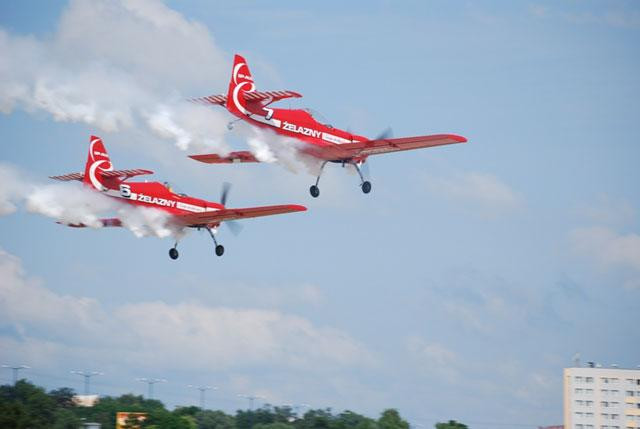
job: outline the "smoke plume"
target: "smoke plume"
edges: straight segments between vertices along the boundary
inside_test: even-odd
[[[6,114],[18,109],[32,113],[45,112],[57,121],[81,122],[106,132],[141,129],[155,136],[172,141],[182,150],[227,152],[228,148],[224,140],[226,113],[184,101],[188,97],[212,92],[214,83],[224,82],[229,68],[223,54],[214,43],[207,29],[199,23],[191,22],[159,1],[153,0],[90,1],[73,0],[63,13],[56,32],[49,38],[15,35],[0,29],[0,111]]]
[[[159,209],[131,206],[92,190],[76,182],[68,182],[52,184],[42,184],[32,180],[17,168],[7,164],[0,163],[0,215],[7,215],[22,208],[32,213],[43,215],[63,224],[83,224],[88,227],[95,228],[103,227],[101,219],[107,217],[117,217],[122,221],[122,225],[133,233],[136,237],[153,236],[162,238],[172,236],[179,238],[183,233],[182,229],[172,224],[169,214]]]

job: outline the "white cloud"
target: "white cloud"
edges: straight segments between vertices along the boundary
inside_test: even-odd
[[[579,253],[588,256],[605,268],[621,267],[640,271],[640,235],[633,233],[621,234],[607,227],[597,226],[574,229],[570,234],[570,240],[575,250]]]
[[[610,225],[624,225],[634,220],[636,216],[636,211],[632,205],[628,202],[623,200],[617,200],[606,195],[600,195],[595,204],[585,207],[580,210],[581,214],[594,223]]]
[[[427,185],[430,191],[432,192],[479,209],[484,215],[493,216],[519,208],[523,205],[522,197],[508,185],[493,175],[474,172],[470,172],[446,178],[431,177],[427,179]]]
[[[36,281],[27,278],[18,259],[0,249],[0,323],[16,327],[18,339],[1,335],[0,342],[5,345],[11,344],[13,354],[24,353],[23,360],[29,360],[28,353],[47,350],[56,358],[62,359],[65,353],[76,353],[81,346],[88,358],[99,360],[109,359],[109,365],[130,366],[142,361],[148,370],[160,370],[173,367],[177,361],[195,371],[237,368],[249,365],[266,365],[311,371],[337,367],[367,366],[373,362],[372,355],[361,345],[343,332],[332,328],[315,326],[305,318],[276,311],[222,307],[212,307],[193,302],[170,304],[161,301],[130,303],[108,310],[93,299],[59,295],[43,287]]]
[[[228,148],[224,140],[227,118],[224,112],[186,102],[185,98],[214,90],[208,86],[227,80],[229,67],[223,53],[215,44],[206,28],[197,22],[191,22],[159,1],[153,0],[127,1],[96,1],[76,0],[71,2],[61,17],[57,31],[51,38],[41,39],[11,35],[0,28],[0,55],[3,59],[0,69],[0,110],[9,114],[15,107],[30,112],[46,112],[58,121],[82,122],[108,132],[139,128],[158,137],[172,140],[181,149],[227,152]]]

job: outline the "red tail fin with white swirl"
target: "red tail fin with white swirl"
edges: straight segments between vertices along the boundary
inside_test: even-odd
[[[86,184],[100,191],[103,191],[107,189],[103,182],[103,172],[108,171],[112,171],[113,167],[110,160],[101,138],[95,136],[91,136],[88,156],[83,181]]]
[[[231,112],[237,115],[239,114],[246,115],[250,113],[246,108],[246,102],[245,93],[255,92],[256,88],[247,63],[245,59],[242,56],[235,54],[234,61],[227,99],[227,109]]]

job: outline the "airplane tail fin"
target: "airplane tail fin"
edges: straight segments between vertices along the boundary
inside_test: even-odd
[[[250,113],[246,108],[246,99],[244,94],[250,92],[255,92],[256,88],[247,63],[245,59],[237,53],[234,58],[234,62],[232,72],[227,98],[227,109],[234,114],[240,114],[247,115]]]
[[[96,136],[91,136],[87,162],[83,179],[83,183],[84,183],[100,191],[106,190],[107,188],[104,184],[104,180],[103,173],[109,171],[113,171],[113,166],[111,162],[101,138]]]

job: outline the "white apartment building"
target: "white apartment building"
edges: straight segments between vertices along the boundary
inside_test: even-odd
[[[585,367],[564,368],[564,429],[633,429],[640,428],[640,369],[625,369],[614,367],[606,368],[590,363]]]

